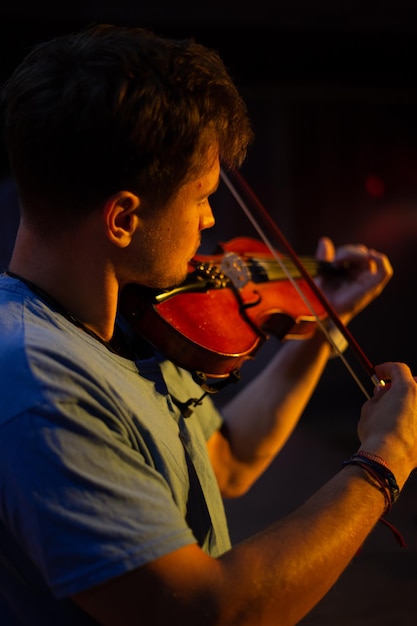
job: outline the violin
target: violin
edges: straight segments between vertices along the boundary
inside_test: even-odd
[[[292,338],[308,338],[315,330],[318,318],[325,319],[328,314],[292,261],[280,253],[281,265],[263,242],[249,237],[238,237],[226,243],[221,243],[214,255],[197,255],[191,260],[185,281],[172,289],[156,290],[133,284],[125,286],[120,298],[121,312],[136,332],[146,338],[158,351],[181,367],[194,373],[199,379],[236,377],[244,361],[251,359],[269,336],[274,335],[280,340]],[[313,258],[301,257],[311,276],[338,271],[331,263],[319,262]],[[292,276],[304,297],[289,282],[288,273]]]
[[[241,365],[253,356],[271,333],[281,340],[292,338],[304,339],[312,335],[318,324],[336,351],[337,347],[322,322],[328,317],[347,342],[374,385],[383,385],[384,381],[379,380],[371,363],[348,329],[342,322],[315,282],[314,277],[320,274],[344,271],[330,263],[321,262],[309,257],[298,257],[271,217],[237,170],[231,173],[256,210],[257,218],[228,175],[221,169],[221,178],[261,237],[261,241],[246,237],[237,238],[219,245],[219,249],[212,255],[197,255],[190,261],[186,281],[170,290],[154,290],[135,284],[129,284],[122,291],[119,301],[120,311],[138,334],[142,336],[166,357],[181,367],[192,372],[194,379],[209,393],[215,392],[226,382],[238,380]],[[346,367],[368,400],[370,396],[343,355],[338,352]],[[215,389],[206,383],[208,378],[222,381]],[[287,251],[287,255],[277,252],[279,246]],[[271,236],[275,238],[277,245],[271,243]]]

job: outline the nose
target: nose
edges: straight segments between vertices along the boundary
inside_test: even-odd
[[[207,203],[207,207],[205,211],[202,212],[200,220],[200,230],[203,230],[208,229],[213,227],[215,223],[215,220],[213,212],[209,203]]]

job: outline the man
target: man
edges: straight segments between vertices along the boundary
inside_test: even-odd
[[[209,201],[219,182],[220,166],[239,167],[252,136],[245,107],[217,55],[194,43],[163,40],[137,29],[98,26],[42,45],[27,57],[8,82],[4,94],[6,141],[21,203],[21,222],[8,272],[1,279],[0,479],[1,613],[3,624],[213,625],[293,625],[329,590],[403,486],[417,462],[417,389],[407,365],[388,363],[375,368],[378,378],[392,381],[365,404],[358,427],[362,450],[300,509],[248,541],[231,549],[221,497],[236,497],[248,490],[289,438],[331,354],[330,344],[320,331],[304,341],[287,341],[262,373],[224,408],[221,416],[207,397],[186,419],[178,407],[200,391],[190,374],[151,349],[118,314],[119,293],[131,282],[160,290],[183,282],[204,230],[215,223]],[[381,291],[393,273],[386,256],[361,246],[345,246],[334,252],[332,242],[324,238],[319,245],[319,258],[351,266],[345,277],[323,282],[323,288],[335,310],[346,323]]]

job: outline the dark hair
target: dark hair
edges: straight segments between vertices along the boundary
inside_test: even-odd
[[[47,216],[58,207],[71,212],[85,212],[98,206],[105,198],[119,190],[127,189],[155,203],[163,203],[204,166],[208,145],[218,141],[221,162],[230,167],[239,167],[244,159],[252,134],[245,106],[218,53],[190,40],[173,40],[160,37],[142,28],[97,25],[75,34],[65,35],[36,46],[21,63],[4,87],[5,140],[13,173],[16,179],[24,210],[33,217],[44,211]]]

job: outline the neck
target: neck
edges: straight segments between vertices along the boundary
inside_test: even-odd
[[[10,271],[29,281],[45,292],[65,311],[87,329],[91,331],[103,341],[108,342],[113,337],[118,297],[118,283],[112,270],[92,238],[84,237],[82,232],[73,237],[68,236],[46,241],[21,224],[17,235],[15,247],[9,267]]]

